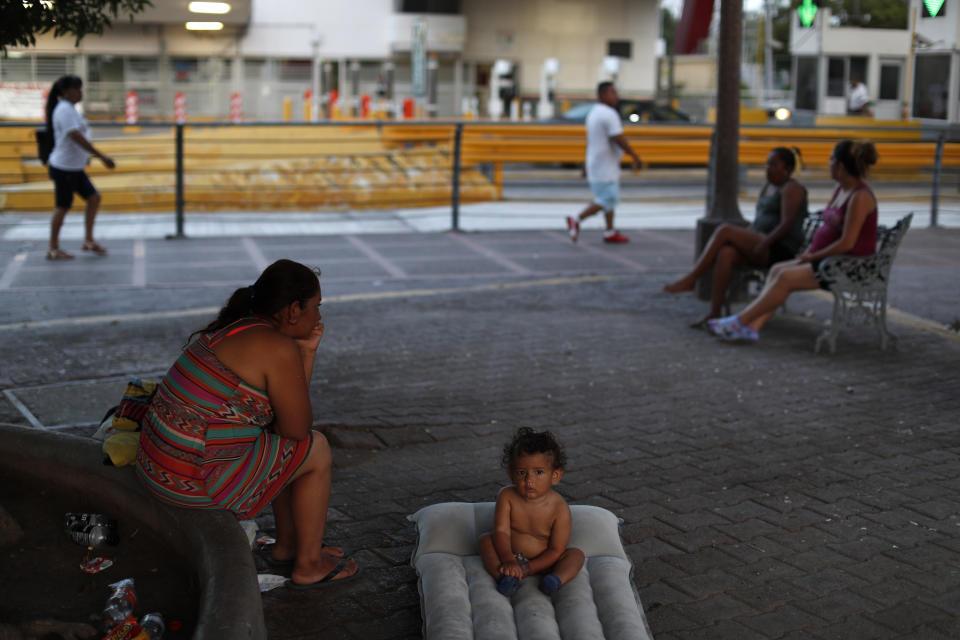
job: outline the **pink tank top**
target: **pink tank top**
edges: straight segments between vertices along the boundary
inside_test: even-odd
[[[848,205],[854,192],[865,189],[872,195],[872,190],[865,184],[861,184],[852,191],[838,207],[829,206],[824,210],[822,215],[823,221],[817,229],[808,252],[816,252],[833,243],[841,237]],[[878,213],[875,205],[866,218],[860,230],[859,235],[853,247],[847,254],[851,255],[867,255],[872,254],[876,251],[877,223]],[[838,186],[829,200],[832,204],[840,190]]]

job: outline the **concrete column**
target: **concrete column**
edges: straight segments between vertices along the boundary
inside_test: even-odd
[[[319,120],[321,115],[321,104],[323,101],[323,96],[321,84],[321,72],[322,62],[319,55],[319,40],[315,39],[313,43],[313,54],[311,64],[311,82],[313,98],[311,119],[315,121]]]
[[[459,111],[461,107],[463,94],[463,63],[461,57],[457,56],[454,61],[454,93],[453,97],[454,113],[454,117],[461,115]]]
[[[238,39],[231,66],[231,88],[233,92],[237,92],[242,94],[243,90],[244,66],[244,59],[240,52],[240,44]]]
[[[956,123],[960,118],[960,113],[958,113],[958,99],[960,99],[960,55],[955,49],[951,55],[951,64],[949,78],[948,103],[947,120],[950,123]]]
[[[75,59],[76,62],[74,72],[81,80],[84,86],[88,85],[88,56],[85,54],[78,54]]]
[[[159,111],[158,116],[162,118],[168,117],[172,120],[173,112],[173,98],[172,81],[169,57],[167,47],[163,26],[158,26],[158,67],[159,87],[157,99]]]

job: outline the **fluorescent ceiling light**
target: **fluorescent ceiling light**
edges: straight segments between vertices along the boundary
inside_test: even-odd
[[[225,14],[230,12],[231,8],[230,4],[223,2],[206,2],[194,1],[188,3],[188,10],[194,13],[213,14]]]
[[[222,30],[224,25],[220,22],[200,22],[192,21],[185,24],[187,30],[210,31],[215,31]]]

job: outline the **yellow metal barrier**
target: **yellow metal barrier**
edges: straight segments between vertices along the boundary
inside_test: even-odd
[[[891,127],[922,128],[922,123],[918,121],[906,120],[889,120],[875,119],[871,117],[854,115],[817,115],[814,120],[815,126],[849,127],[853,126],[874,128]]]
[[[185,127],[184,158],[187,201],[192,208],[314,206],[331,203],[358,206],[418,205],[449,202],[452,141],[457,124],[422,123],[407,125],[385,123],[376,127],[346,122],[340,126],[251,126],[235,127],[192,125]],[[581,124],[542,125],[471,122],[462,124],[461,153],[463,201],[500,198],[504,163],[582,164],[585,152],[585,130]],[[876,142],[879,158],[877,170],[916,171],[933,167],[936,143],[921,140],[922,131],[918,127],[859,130],[830,127],[804,129],[743,126],[739,146],[740,163],[763,166],[772,146],[797,146],[806,165],[824,169],[837,139],[867,135]],[[169,209],[175,170],[173,127],[127,137],[99,138],[96,145],[117,160],[117,170],[110,172],[94,161],[88,168],[102,190],[110,191],[110,208]],[[52,197],[46,169],[38,163],[32,127],[0,127],[0,181],[10,185],[0,189],[0,207],[27,209],[49,207]],[[628,126],[624,132],[647,166],[707,166],[712,127],[700,125]],[[943,167],[960,168],[960,143],[946,143],[941,161]],[[493,165],[493,185],[476,170],[479,165]]]

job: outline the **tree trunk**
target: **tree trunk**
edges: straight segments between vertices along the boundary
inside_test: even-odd
[[[721,0],[718,57],[718,77],[715,127],[710,156],[710,172],[707,216],[699,220],[697,225],[696,252],[697,257],[716,228],[724,223],[744,224],[737,201],[739,190],[738,180],[740,95],[740,75],[742,28],[742,0]],[[710,299],[712,269],[699,279],[697,291],[700,299]]]

